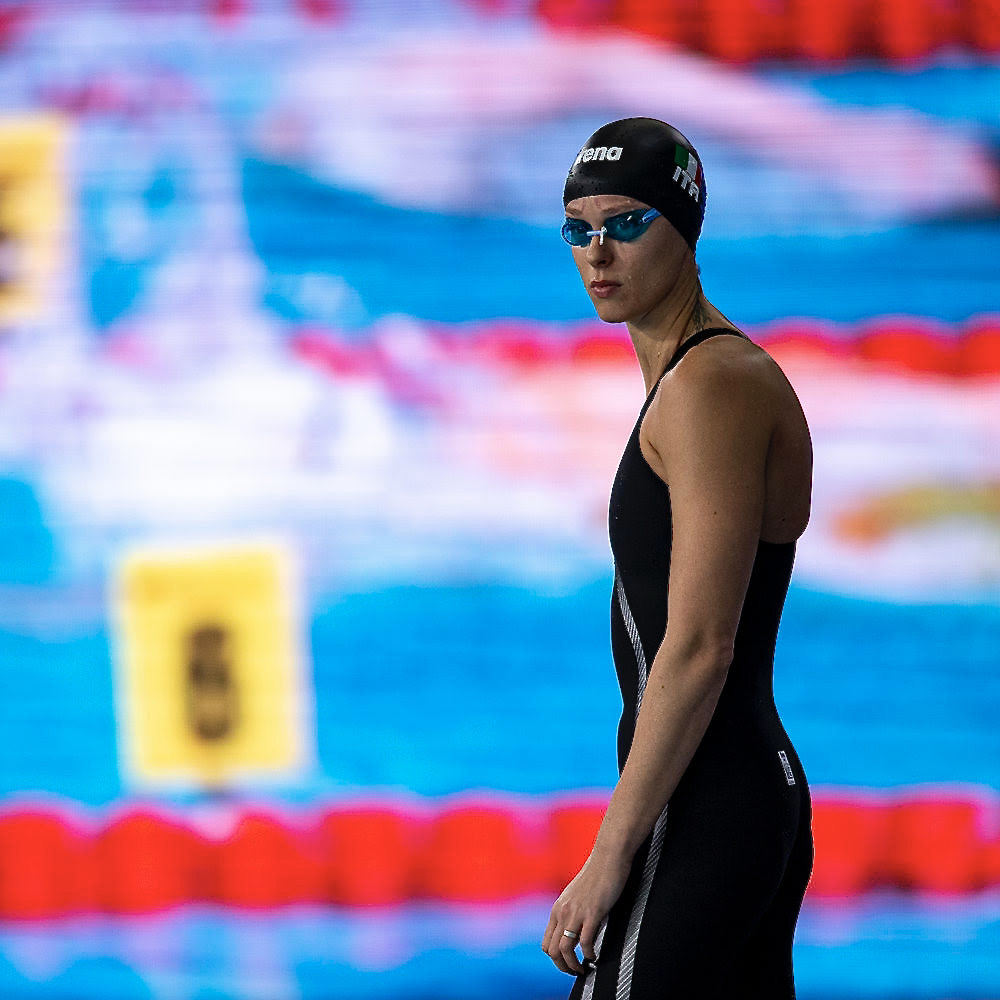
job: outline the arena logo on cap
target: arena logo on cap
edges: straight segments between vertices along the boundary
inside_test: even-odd
[[[581,150],[574,164],[574,167],[581,162],[588,162],[592,160],[606,160],[616,161],[620,159],[624,147],[615,146],[609,147],[600,146],[602,147],[587,147]]]
[[[696,157],[684,147],[678,144],[675,148],[675,169],[672,180],[679,182],[682,190],[686,190],[696,202],[700,200],[700,188],[702,180],[702,168]]]

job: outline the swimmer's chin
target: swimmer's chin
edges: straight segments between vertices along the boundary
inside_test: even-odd
[[[595,310],[599,319],[605,323],[614,324],[625,322],[628,317],[625,311],[618,303],[594,302]]]

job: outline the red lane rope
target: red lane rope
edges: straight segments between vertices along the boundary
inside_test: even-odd
[[[793,357],[840,364],[854,363],[882,371],[954,379],[1000,376],[1000,315],[983,315],[952,325],[921,317],[885,316],[854,324],[837,324],[819,319],[793,318],[747,327],[748,334],[781,361]],[[427,324],[424,329],[427,350],[434,350],[437,360],[527,369],[556,365],[617,364],[635,359],[627,335],[595,320],[567,326],[520,320],[500,320],[461,325]],[[384,333],[376,326],[369,342],[351,342],[329,329],[302,327],[294,331],[289,345],[294,356],[335,378],[375,377],[387,380],[409,396],[415,396],[414,377],[393,354],[391,331]]]
[[[573,30],[618,27],[728,61],[741,62],[763,58],[789,58],[825,62],[865,57],[907,62],[923,58],[939,50],[956,48],[988,53],[1000,52],[1000,2],[992,0],[846,0],[706,0],[536,0],[536,15],[553,27]],[[493,6],[497,0],[477,0],[479,6]]]
[[[133,913],[153,912],[197,901],[247,908],[269,908],[305,902],[352,906],[397,904],[416,899],[490,903],[537,893],[558,894],[588,856],[607,799],[592,795],[536,801],[483,796],[426,803],[344,803],[297,813],[271,808],[210,806],[182,815],[144,804],[126,804],[101,817],[69,804],[9,806],[0,816],[0,919],[44,918],[82,912]],[[1000,886],[1000,795],[994,791],[952,792],[937,787],[932,793],[819,790],[814,796],[815,865],[809,892],[816,897],[853,896],[879,887],[958,894]]]

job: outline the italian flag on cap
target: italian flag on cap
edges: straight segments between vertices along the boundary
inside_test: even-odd
[[[689,152],[686,148],[680,145],[675,145],[675,163],[691,177],[695,183],[700,186],[702,178],[701,175],[701,166],[696,157]]]

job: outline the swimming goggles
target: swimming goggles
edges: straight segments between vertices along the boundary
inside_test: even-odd
[[[652,222],[662,213],[652,208],[647,210],[636,209],[607,218],[600,229],[591,230],[584,220],[567,218],[561,229],[561,235],[564,241],[571,246],[582,247],[587,246],[595,235],[600,237],[599,243],[603,246],[605,234],[612,239],[623,242],[628,242],[634,240],[644,233]]]

